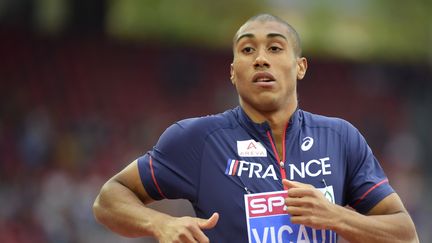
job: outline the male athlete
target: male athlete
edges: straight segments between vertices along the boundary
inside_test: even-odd
[[[338,234],[351,242],[418,242],[415,227],[401,200],[391,187],[383,171],[361,134],[349,123],[341,119],[320,116],[298,109],[296,82],[304,78],[308,62],[302,57],[299,38],[295,30],[283,20],[269,14],[261,14],[249,19],[236,33],[233,44],[234,57],[231,66],[231,80],[238,93],[240,106],[217,115],[179,121],[168,128],[162,135],[153,149],[127,166],[104,185],[94,204],[93,208],[96,219],[113,231],[128,237],[152,236],[163,242],[335,242]],[[172,199],[182,198],[190,200],[198,217],[173,217],[146,207],[147,203],[165,198]],[[355,210],[346,209],[347,204]]]

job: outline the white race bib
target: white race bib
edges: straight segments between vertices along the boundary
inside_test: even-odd
[[[245,194],[245,205],[249,243],[310,243],[322,243],[326,242],[331,243],[336,242],[336,234],[330,230],[317,230],[303,225],[293,224],[290,221],[290,216],[286,212],[286,207],[283,200],[287,197],[287,191],[277,191],[275,192],[271,192],[252,194]],[[333,188],[333,186],[328,186],[324,188],[316,188],[324,194],[327,199],[333,203],[335,202]]]

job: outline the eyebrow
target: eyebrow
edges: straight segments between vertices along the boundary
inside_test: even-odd
[[[246,33],[241,35],[237,38],[236,43],[237,43],[243,38],[255,38],[255,35],[251,33]],[[287,40],[287,37],[279,33],[269,33],[268,35],[267,33],[267,38],[273,38],[280,37],[286,40]]]

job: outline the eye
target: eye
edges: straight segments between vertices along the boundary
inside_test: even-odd
[[[251,47],[246,47],[242,49],[241,52],[245,54],[249,54],[253,52],[255,50]]]
[[[272,52],[279,52],[283,50],[283,49],[277,46],[272,46],[268,49]]]

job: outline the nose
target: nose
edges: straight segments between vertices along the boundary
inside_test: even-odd
[[[259,52],[254,62],[254,66],[256,69],[263,68],[268,68],[271,66],[262,50],[261,52]]]

